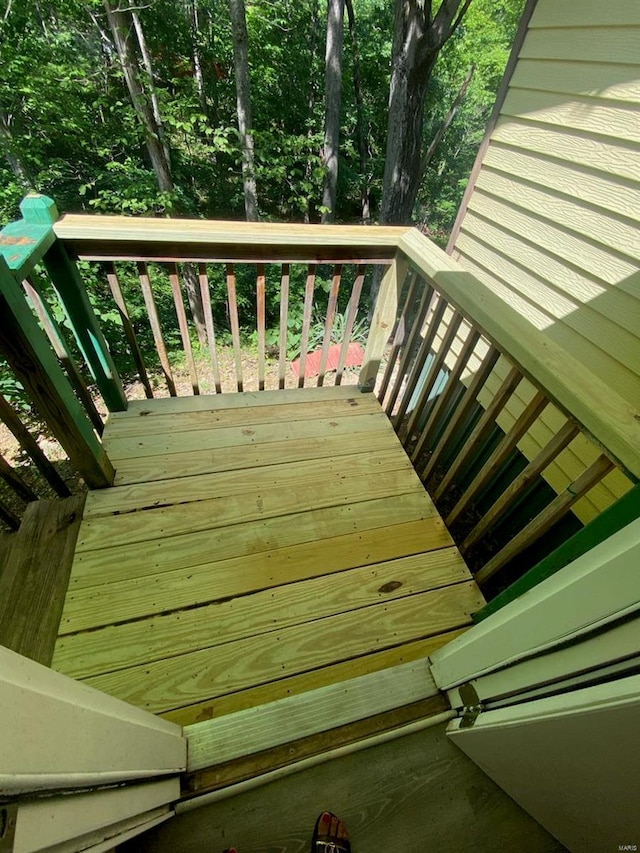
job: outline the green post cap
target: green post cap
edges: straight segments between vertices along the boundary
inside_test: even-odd
[[[20,204],[20,209],[25,222],[33,224],[50,225],[56,222],[59,217],[59,213],[54,200],[44,195],[32,193],[26,196]]]

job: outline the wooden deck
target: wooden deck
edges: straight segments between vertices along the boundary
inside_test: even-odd
[[[347,387],[339,387],[138,401],[127,412],[109,416],[104,445],[117,471],[115,487],[88,494],[52,667],[143,708],[186,725],[320,688],[418,659],[453,637],[485,602],[375,398]]]

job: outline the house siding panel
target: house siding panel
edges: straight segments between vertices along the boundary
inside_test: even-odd
[[[617,0],[605,6],[592,0],[572,0],[559,4],[553,0],[538,0],[503,102],[462,217],[457,223],[450,248],[454,257],[540,329],[613,387],[635,407],[640,401],[640,117],[640,4],[631,0]],[[599,453],[596,445],[583,436],[572,443],[544,475],[557,492]],[[630,480],[616,470],[573,511],[585,523],[630,488]],[[528,458],[533,458],[565,417],[551,406],[518,445]],[[534,391],[526,382],[517,391],[502,416],[502,428],[508,428]],[[507,367],[500,363],[486,387],[487,399]]]

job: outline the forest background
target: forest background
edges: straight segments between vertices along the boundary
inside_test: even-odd
[[[442,245],[453,221],[504,70],[525,0],[289,0],[205,0],[6,0],[0,23],[0,217],[3,223],[19,218],[18,203],[30,189],[53,197],[61,211],[279,221],[363,223],[413,221]],[[85,279],[115,355],[119,356],[119,319],[97,270],[86,268]],[[135,321],[143,322],[144,308],[134,270],[123,282]],[[252,326],[255,278],[239,276],[239,297],[246,309],[246,329]],[[214,313],[223,330],[226,325],[223,282],[212,277]],[[163,319],[173,312],[169,283],[158,279],[159,307]],[[269,317],[277,318],[278,302],[276,292],[268,305]],[[142,345],[154,349],[149,329],[141,331]],[[291,357],[299,335],[293,318]],[[303,289],[303,279],[292,282],[292,296]],[[167,341],[178,343],[177,327]]]

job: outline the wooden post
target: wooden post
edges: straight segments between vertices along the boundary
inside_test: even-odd
[[[76,265],[69,256],[64,245],[56,239],[44,254],[43,261],[66,313],[78,345],[90,371],[110,411],[124,411],[128,406],[120,379],[96,317],[91,306],[82,280]],[[53,201],[45,196],[31,195],[25,198],[20,206],[25,224],[52,225],[59,216]]]
[[[111,485],[116,474],[84,410],[78,401],[43,332],[38,325],[26,301],[22,290],[3,258],[0,258],[0,312],[2,319],[0,326],[0,350],[44,420],[67,453],[72,463],[90,487],[99,488]]]
[[[397,256],[387,270],[382,280],[378,294],[365,350],[362,368],[359,377],[359,387],[362,392],[373,392],[377,376],[384,351],[395,324],[401,289],[408,271],[408,262],[403,256]]]

